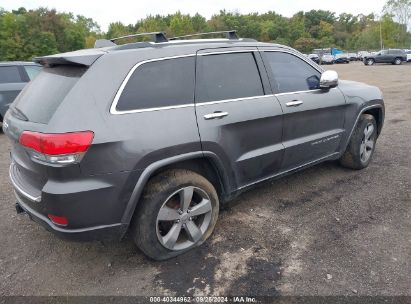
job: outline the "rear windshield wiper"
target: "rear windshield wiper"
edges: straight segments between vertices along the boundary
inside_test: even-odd
[[[11,113],[11,115],[18,119],[25,121],[28,121],[28,119],[26,115],[20,110],[14,106],[10,106],[9,109]]]

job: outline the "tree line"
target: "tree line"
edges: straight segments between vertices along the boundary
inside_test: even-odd
[[[239,37],[255,38],[260,41],[280,43],[291,46],[307,54],[316,48],[336,47],[347,51],[374,50],[380,49],[381,45],[385,48],[411,48],[411,34],[408,30],[411,18],[411,0],[388,0],[380,17],[374,14],[364,15],[355,15],[344,13],[337,15],[333,12],[322,10],[313,10],[306,12],[298,12],[291,17],[285,17],[273,11],[262,13],[243,14],[223,10],[212,16],[209,20],[197,13],[193,16],[178,12],[164,16],[159,15],[149,16],[132,24],[127,25],[120,22],[114,22],[109,25],[107,32],[102,32],[100,26],[93,20],[84,16],[58,12],[54,9],[40,8],[33,10],[22,9],[7,11],[0,8],[0,61],[13,60],[29,60],[36,56],[64,52],[93,47],[96,39],[117,37],[133,33],[141,32],[164,31],[169,37],[201,32],[229,30],[237,30]],[[130,42],[126,40],[121,43]]]

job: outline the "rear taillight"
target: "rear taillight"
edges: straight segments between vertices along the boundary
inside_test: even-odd
[[[20,137],[20,144],[28,149],[30,155],[33,160],[47,163],[64,165],[65,164],[70,164],[79,162],[91,145],[94,135],[93,131],[89,131],[55,134],[48,134],[28,131],[24,131]]]
[[[55,224],[62,226],[67,226],[68,224],[68,219],[64,216],[58,216],[50,214],[48,214],[48,218]]]

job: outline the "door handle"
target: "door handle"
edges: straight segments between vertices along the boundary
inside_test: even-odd
[[[296,101],[287,102],[286,105],[288,107],[295,107],[300,105],[303,104],[303,101],[295,100]]]
[[[215,119],[219,118],[222,118],[229,115],[229,113],[227,112],[216,111],[216,112],[204,115],[204,119],[207,120]]]

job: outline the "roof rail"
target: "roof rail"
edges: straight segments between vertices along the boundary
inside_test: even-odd
[[[180,36],[169,38],[169,40],[177,40],[183,38],[187,38],[191,37],[207,35],[220,34],[226,34],[226,38],[230,40],[237,40],[239,39],[237,35],[236,30],[231,30],[227,31],[218,31],[212,32],[198,33]]]
[[[168,40],[164,32],[148,32],[146,33],[139,33],[123,36],[110,39],[111,43],[112,42],[122,39],[137,37],[144,36],[151,36],[155,39],[152,41],[156,43],[167,42]]]

